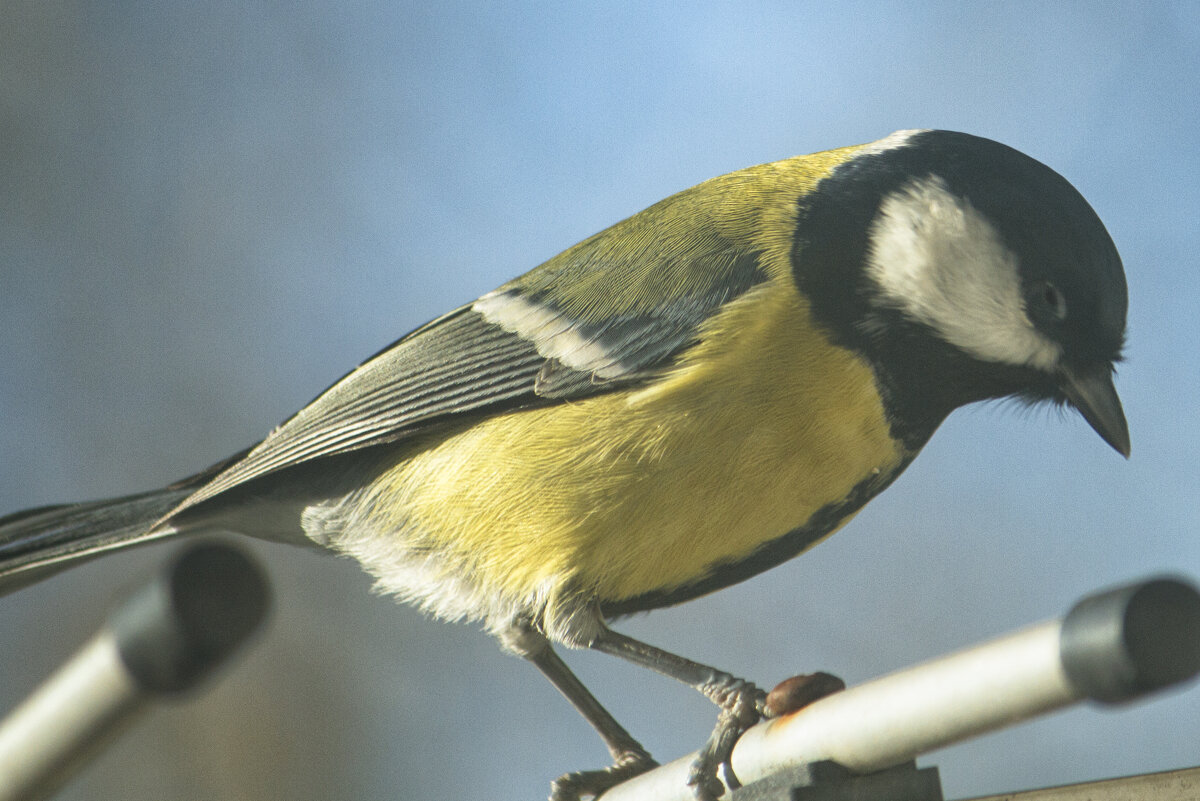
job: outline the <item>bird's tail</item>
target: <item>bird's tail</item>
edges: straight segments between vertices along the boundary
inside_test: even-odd
[[[193,490],[175,486],[149,492],[101,501],[35,508],[0,517],[0,596],[42,579],[79,562],[115,550],[165,537],[175,533],[172,528],[150,530]]]

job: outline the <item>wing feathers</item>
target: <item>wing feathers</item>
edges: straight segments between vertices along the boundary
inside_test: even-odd
[[[514,406],[538,400],[532,388],[545,361],[532,345],[491,325],[465,307],[403,339],[354,370],[276,430],[242,459],[202,487],[175,511],[180,511],[254,478],[319,457],[336,454],[402,438],[439,420],[485,407]]]
[[[412,332],[352,371],[279,427],[241,459],[222,470],[173,511],[172,515],[256,478],[316,459],[401,439],[461,415],[492,413],[583,397],[650,380],[701,336],[703,323],[724,304],[767,279],[756,252],[736,249],[729,240],[709,235],[680,252],[671,252],[681,231],[660,243],[664,251],[653,252],[654,242],[637,238],[635,248],[623,250],[618,231],[628,221],[613,228],[615,243],[600,234],[515,281]],[[650,299],[667,274],[673,287],[668,296]],[[641,297],[638,305],[615,304],[613,298]],[[572,296],[565,300],[554,292],[561,284]],[[581,286],[588,286],[597,296],[579,297]]]

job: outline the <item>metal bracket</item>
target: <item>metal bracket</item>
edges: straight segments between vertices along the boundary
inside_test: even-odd
[[[866,774],[855,774],[835,762],[822,761],[791,767],[740,788],[731,794],[731,801],[944,801],[937,767],[917,768],[914,760],[894,767]]]

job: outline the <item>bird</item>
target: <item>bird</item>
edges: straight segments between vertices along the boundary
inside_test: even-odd
[[[610,625],[624,616],[679,604],[745,580],[802,553],[836,531],[901,474],[951,412],[970,403],[1004,398],[1075,409],[1107,444],[1128,459],[1131,436],[1113,378],[1124,348],[1127,293],[1123,264],[1103,223],[1081,194],[1051,167],[994,140],[959,132],[913,128],[871,142],[771,162],[707,180],[634,214],[497,288],[418,328],[354,368],[251,448],[180,482],[125,497],[26,510],[0,519],[0,591],[9,592],[103,553],[184,534],[216,530],[323,548],[358,560],[380,590],[443,620],[473,622],[543,673],[600,735],[613,760],[610,766],[567,773],[551,783],[552,801],[594,796],[657,763],[569,669],[556,646],[609,653],[692,686],[718,705],[718,721],[688,773],[691,790],[702,801],[722,795],[721,772],[740,734],[764,715],[764,692],[751,682],[624,635]]]

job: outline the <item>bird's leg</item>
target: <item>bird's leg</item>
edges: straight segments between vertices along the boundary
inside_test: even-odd
[[[560,658],[544,635],[527,625],[516,624],[501,635],[502,646],[534,664],[600,735],[613,758],[613,764],[606,769],[581,771],[565,774],[553,782],[550,801],[576,801],[586,795],[596,796],[630,778],[658,766],[648,752],[612,716]]]
[[[711,667],[697,663],[608,629],[604,627],[589,646],[594,649],[617,656],[687,684],[698,690],[720,707],[718,723],[690,769],[688,783],[700,801],[714,801],[724,793],[724,787],[718,777],[720,765],[726,766],[726,780],[732,790],[740,786],[729,764],[734,745],[743,732],[761,719],[765,709],[766,694],[753,684]]]

